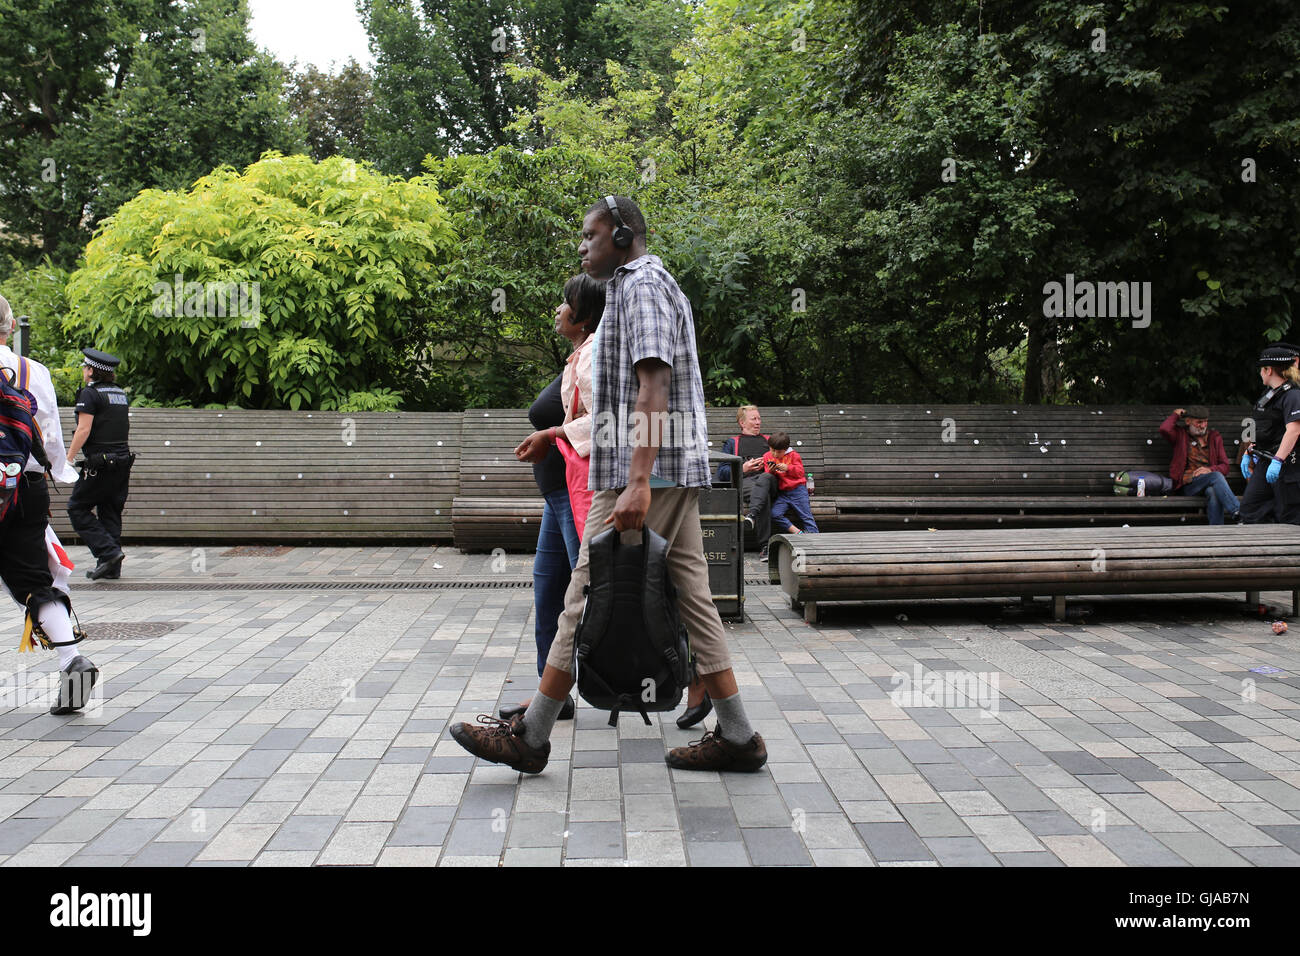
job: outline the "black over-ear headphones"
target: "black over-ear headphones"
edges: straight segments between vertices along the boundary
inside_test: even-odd
[[[633,239],[633,232],[624,222],[620,214],[614,197],[606,195],[605,199],[615,224],[613,232],[613,243],[617,249],[625,249],[631,246]]]

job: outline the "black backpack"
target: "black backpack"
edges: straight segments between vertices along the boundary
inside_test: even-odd
[[[648,711],[675,711],[690,678],[691,663],[686,631],[680,619],[675,588],[667,568],[667,541],[647,527],[639,546],[621,543],[619,533],[611,529],[595,536],[588,542],[590,582],[584,589],[586,600],[583,616],[575,632],[575,676],[579,695],[595,708],[610,711],[609,726],[616,726],[621,710],[637,711],[649,725]]]

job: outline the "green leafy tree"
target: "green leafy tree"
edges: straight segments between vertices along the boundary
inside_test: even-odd
[[[71,273],[54,265],[47,259],[29,268],[11,259],[1,271],[6,275],[0,283],[0,291],[10,303],[15,316],[27,318],[25,354],[49,368],[60,404],[69,405],[74,401],[76,392],[82,385],[80,369],[82,358],[80,347],[92,343],[80,341],[65,330],[64,323],[68,309],[65,289]],[[11,338],[10,345],[17,349],[17,342]]]
[[[0,53],[0,218],[7,226],[2,247],[30,264],[45,254],[60,265],[72,265],[97,223],[144,187],[184,188],[222,163],[246,165],[268,148],[297,149],[283,96],[283,69],[249,41],[247,0],[117,0],[101,5],[75,0],[0,0],[0,15],[7,41]]]
[[[529,90],[509,74],[509,66],[536,65],[555,75],[557,63],[571,67],[591,62],[592,52],[583,45],[583,26],[597,0],[360,0],[359,6],[375,58],[374,85],[375,107],[367,124],[381,170],[408,176],[420,172],[425,155],[441,157],[454,153],[482,153],[517,141],[507,130],[517,111],[531,106]]]
[[[1247,6],[1138,0],[1127,2],[889,2],[862,0],[856,4],[852,70],[865,97],[916,51],[907,38],[931,38],[954,30],[998,54],[1016,100],[1022,178],[1067,201],[1039,207],[1037,237],[1026,235],[1025,255],[1032,267],[1007,273],[1005,294],[1027,331],[1025,399],[1051,399],[1060,380],[1075,401],[1179,402],[1194,394],[1209,402],[1248,397],[1255,384],[1246,363],[1264,341],[1290,334],[1297,288],[1295,224],[1300,221],[1300,70],[1300,9],[1284,0],[1266,0]],[[1151,282],[1150,325],[1116,316],[1043,316],[1042,285],[1068,274],[1092,281]]]
[[[290,111],[302,127],[309,155],[317,161],[336,155],[371,161],[375,159],[365,127],[366,116],[373,103],[372,78],[368,71],[354,60],[350,60],[336,73],[325,72],[310,64],[292,73],[288,88]]]
[[[558,373],[568,353],[568,343],[553,331],[554,313],[567,279],[579,271],[577,248],[582,218],[588,206],[614,183],[632,178],[631,168],[612,157],[566,145],[554,145],[531,153],[504,146],[485,155],[458,156],[429,162],[432,178],[442,189],[454,230],[461,240],[439,296],[422,304],[420,334],[412,345],[410,363],[421,370],[410,385],[410,406],[433,409],[530,405],[538,390]]]
[[[120,356],[134,383],[156,400],[266,408],[364,410],[396,408],[402,397],[405,342],[420,304],[439,295],[453,233],[438,193],[427,179],[394,180],[341,156],[317,163],[304,156],[284,157],[271,152],[243,172],[222,167],[185,192],[147,190],[118,210],[87,247],[84,266],[68,282],[69,330],[86,334]]]

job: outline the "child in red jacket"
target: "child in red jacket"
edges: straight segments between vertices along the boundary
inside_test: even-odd
[[[769,451],[763,456],[764,468],[776,477],[778,482],[778,493],[773,501],[771,514],[774,528],[786,527],[790,533],[800,533],[800,529],[786,518],[787,511],[793,511],[804,532],[815,533],[819,530],[813,517],[807,487],[806,474],[800,455],[789,448],[789,435],[783,431],[776,431],[768,439]]]

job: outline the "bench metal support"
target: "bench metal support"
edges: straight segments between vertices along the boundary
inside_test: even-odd
[[[1246,602],[1248,609],[1252,611],[1259,607],[1260,601],[1260,595],[1261,591],[1246,591]]]
[[[818,602],[814,601],[807,601],[803,607],[803,614],[805,622],[811,624],[817,623],[818,619]]]
[[[1066,599],[1064,595],[1052,595],[1053,607],[1053,617],[1055,621],[1064,621],[1066,616]]]

